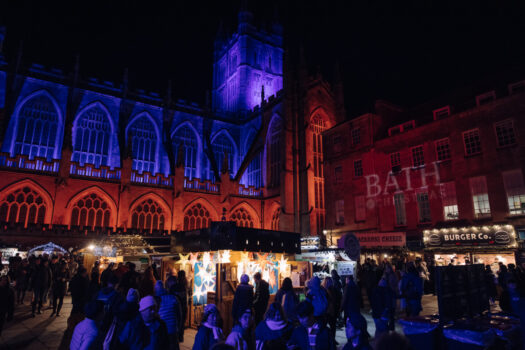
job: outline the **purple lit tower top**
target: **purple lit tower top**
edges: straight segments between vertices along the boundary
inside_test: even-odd
[[[276,94],[283,86],[282,72],[283,60],[282,37],[282,29],[280,25],[274,23],[270,32],[259,30],[252,25],[253,14],[244,7],[238,14],[238,25],[237,32],[233,34],[231,38],[226,38],[221,28],[216,38],[214,58],[213,95],[213,108],[219,113],[227,114],[246,111],[252,109],[270,96]]]

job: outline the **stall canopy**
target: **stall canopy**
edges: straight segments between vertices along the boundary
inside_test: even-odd
[[[156,254],[156,250],[141,238],[143,237],[136,235],[115,235],[102,238],[95,242],[90,243],[86,248],[91,253],[96,256],[116,257],[119,256],[132,256]]]
[[[212,222],[211,227],[197,230],[179,232],[172,234],[171,253],[195,252],[216,251],[220,250],[249,251],[256,252],[260,251],[267,252],[295,254],[301,253],[300,238],[300,234],[291,232],[275,231],[251,228],[237,227],[235,222]]]
[[[51,242],[46,243],[48,244],[41,245],[33,248],[29,251],[29,255],[37,253],[37,252],[41,252],[46,253],[50,255],[56,252],[59,253],[64,254],[68,253],[67,250],[62,247]]]

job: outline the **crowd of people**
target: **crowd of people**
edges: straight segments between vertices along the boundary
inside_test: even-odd
[[[386,260],[379,264],[368,258],[359,269],[357,282],[352,276],[341,278],[335,270],[321,280],[316,275],[307,282],[303,301],[294,289],[290,278],[285,278],[271,303],[269,285],[258,272],[252,276],[242,275],[234,296],[231,312],[234,325],[229,334],[223,334],[222,317],[216,305],[210,304],[203,307],[202,318],[193,346],[193,350],[218,349],[257,350],[271,349],[334,350],[339,345],[345,350],[356,349],[372,349],[367,322],[362,313],[370,311],[375,325],[374,349],[390,348],[388,344],[400,344],[400,349],[409,349],[409,343],[403,336],[394,332],[396,315],[417,316],[422,310],[422,295],[433,292],[429,282],[433,277],[423,260],[390,263]],[[60,317],[65,294],[71,293],[72,307],[63,341],[69,349],[179,349],[179,344],[184,341],[184,327],[191,295],[184,270],[161,279],[155,264],[147,267],[143,273],[137,272],[134,263],[108,264],[103,271],[97,261],[89,272],[75,256],[44,256],[14,257],[0,279],[0,332],[5,321],[11,321],[16,306],[24,303],[26,293],[31,292],[31,317],[39,317],[45,312],[44,305],[48,304],[51,311],[49,317]],[[525,273],[521,267],[501,265],[496,276],[487,265],[485,281],[492,301],[499,300],[499,305],[503,311],[515,313],[524,307]],[[336,340],[336,329],[345,326],[347,344],[338,344]]]

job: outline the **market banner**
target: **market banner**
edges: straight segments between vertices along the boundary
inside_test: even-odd
[[[386,233],[354,233],[358,241],[360,246],[365,248],[380,247],[402,247],[406,245],[406,234],[403,232],[390,232]]]

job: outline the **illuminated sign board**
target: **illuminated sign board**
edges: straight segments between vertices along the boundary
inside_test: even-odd
[[[435,247],[451,247],[466,246],[470,247],[481,246],[495,246],[499,247],[506,246],[513,247],[517,246],[516,239],[516,234],[514,228],[510,225],[495,225],[491,226],[454,228],[438,229],[428,230],[424,231],[424,240],[425,246],[430,248]]]

